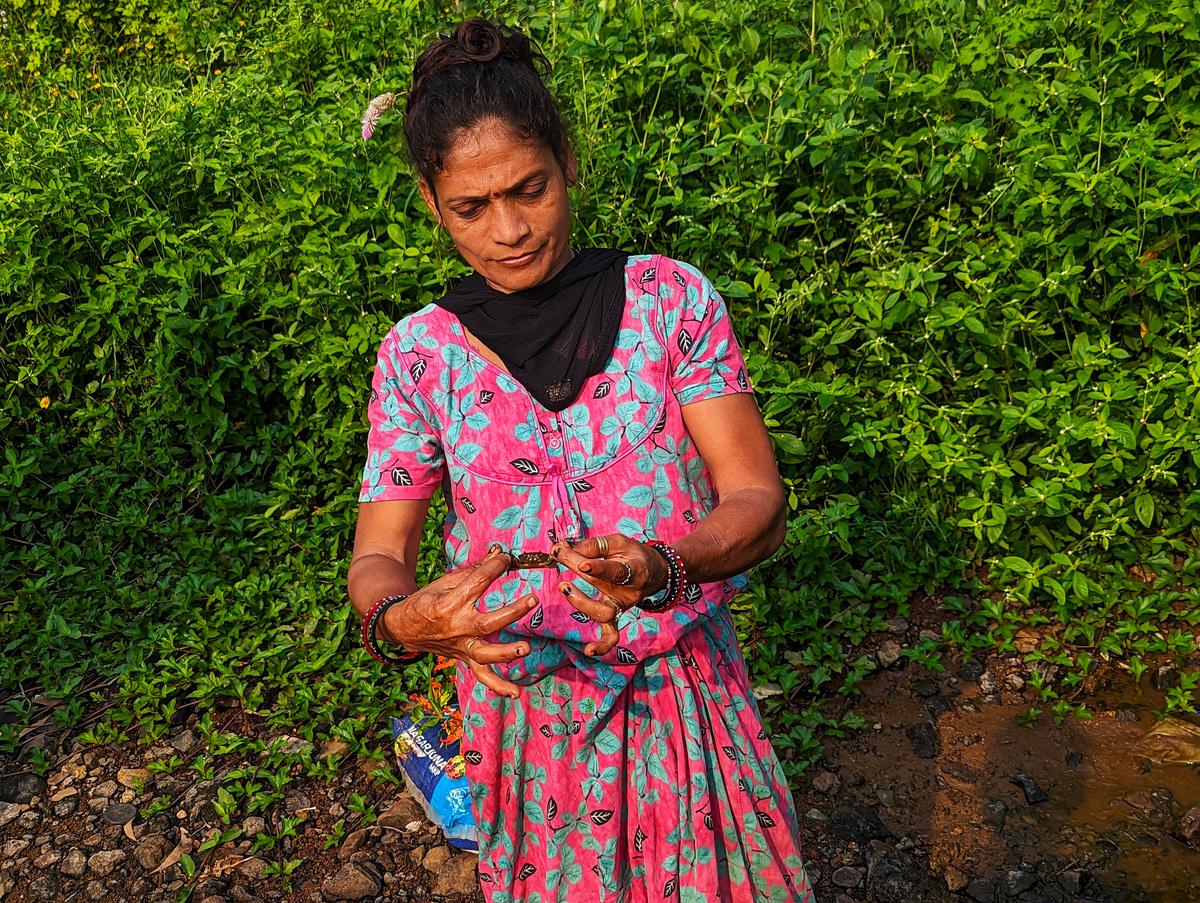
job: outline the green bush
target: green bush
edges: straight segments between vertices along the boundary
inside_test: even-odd
[[[1134,2],[1114,9],[1041,2],[995,6],[907,1],[796,9],[790,4],[493,4],[482,11],[528,26],[556,62],[554,84],[575,124],[585,183],[577,199],[579,241],[665,251],[703,267],[730,299],[791,493],[790,542],[737,605],[757,676],[786,690],[769,705],[779,744],[795,768],[816,755],[816,730],[839,727],[816,704],[828,691],[849,691],[871,666],[853,648],[918,593],[956,590],[946,637],[967,647],[1009,643],[1018,625],[1045,627],[1040,656],[1071,665],[1078,681],[1097,657],[1184,654],[1195,648],[1200,454],[1197,300],[1200,48],[1195,7]],[[235,697],[274,725],[356,740],[420,678],[392,681],[358,650],[343,589],[365,433],[364,398],[375,346],[392,321],[434,299],[463,266],[433,236],[401,153],[396,116],[363,146],[356,121],[371,95],[404,86],[413,56],[437,27],[475,10],[397,1],[249,6],[241,23],[198,1],[159,16],[136,4],[32,5],[28,37],[4,20],[0,62],[12,86],[1,95],[0,263],[3,478],[0,482],[2,684],[21,691],[0,741],[12,749],[35,689],[71,700],[58,717],[72,724],[88,702],[74,692],[92,672],[121,677],[104,738],[135,722],[154,737],[181,707]],[[436,524],[425,542],[423,576],[437,572]],[[931,662],[931,642],[906,653]]]

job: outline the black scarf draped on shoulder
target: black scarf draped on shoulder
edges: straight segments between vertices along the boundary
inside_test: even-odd
[[[575,401],[586,379],[604,370],[614,350],[625,301],[624,271],[629,253],[610,249],[580,249],[556,276],[527,290],[507,294],[490,287],[478,272],[463,280],[436,303],[456,316],[473,335],[502,360],[510,373],[548,410],[559,412]]]

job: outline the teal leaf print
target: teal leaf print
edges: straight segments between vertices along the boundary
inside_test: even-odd
[[[634,486],[625,492],[621,499],[622,503],[635,508],[648,508],[654,499],[653,492],[650,486]]]
[[[513,505],[502,510],[493,520],[491,526],[496,529],[513,529],[521,523],[524,513],[524,507],[519,505]]]

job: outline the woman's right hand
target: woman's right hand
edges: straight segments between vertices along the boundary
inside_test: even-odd
[[[393,606],[385,613],[382,625],[384,635],[414,652],[427,652],[462,660],[482,683],[494,692],[515,699],[521,692],[516,685],[498,675],[490,665],[509,662],[530,653],[528,642],[500,644],[492,643],[483,638],[522,618],[538,605],[537,597],[531,594],[493,611],[481,613],[476,604],[489,585],[505,572],[512,559],[499,545],[493,545],[485,558],[447,573],[428,585],[415,591],[402,603]]]

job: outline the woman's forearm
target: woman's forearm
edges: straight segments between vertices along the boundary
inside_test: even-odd
[[[347,590],[353,605],[360,617],[364,616],[374,602],[386,596],[401,594],[411,594],[417,587],[413,568],[403,561],[385,553],[375,552],[356,557],[352,562],[347,576]],[[381,638],[390,642],[397,641],[387,628],[387,619],[377,628]]]
[[[765,487],[744,487],[720,502],[695,530],[674,544],[685,565],[689,581],[695,583],[715,582],[741,573],[771,556],[782,544],[786,531],[785,509],[781,492]]]

